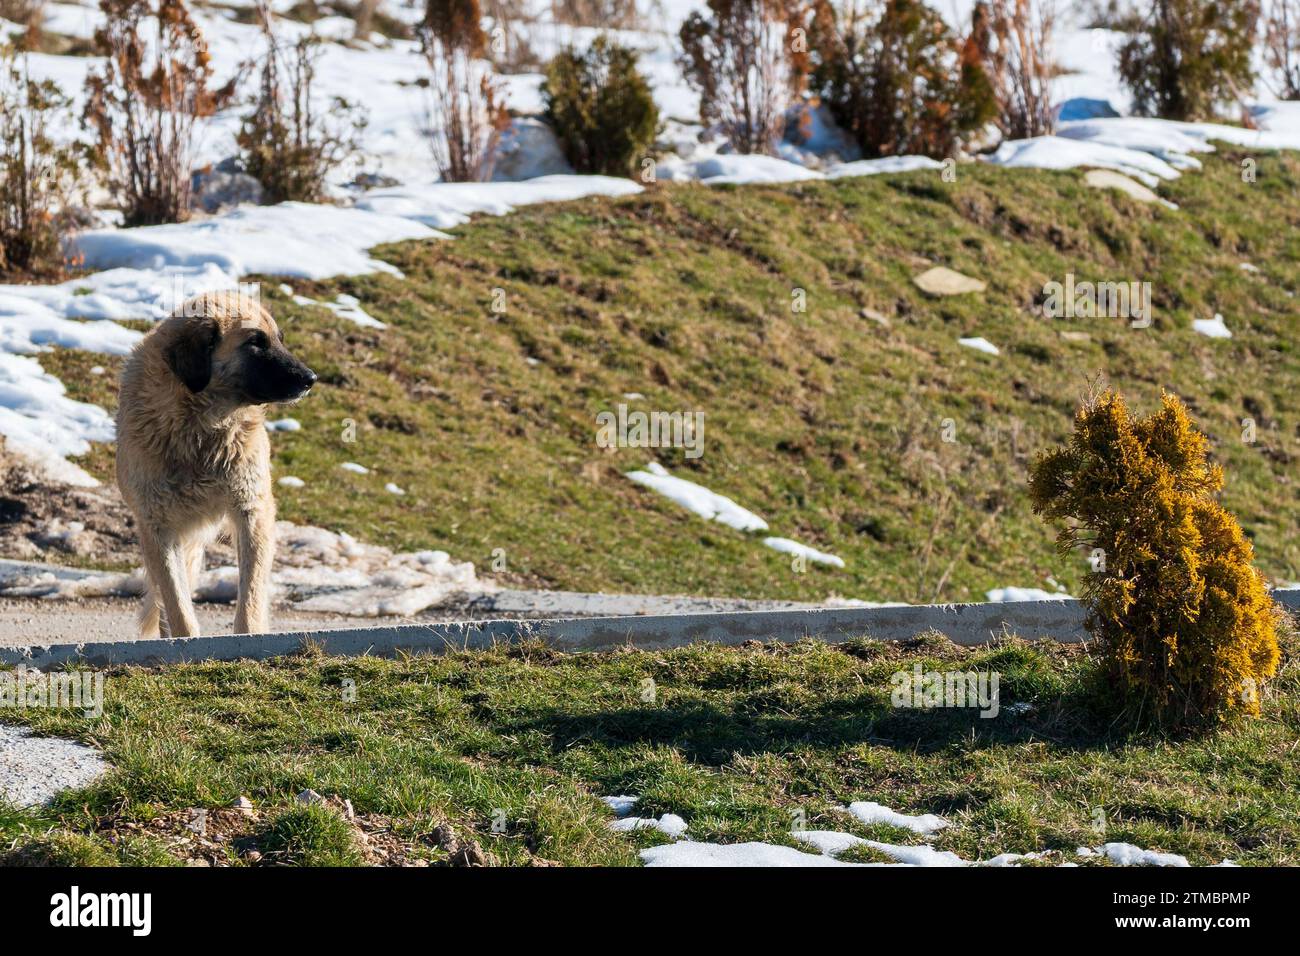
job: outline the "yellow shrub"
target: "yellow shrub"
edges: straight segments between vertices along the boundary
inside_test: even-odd
[[[1221,468],[1207,462],[1207,443],[1176,396],[1166,394],[1159,412],[1135,421],[1118,394],[1108,391],[1079,408],[1072,437],[1064,447],[1040,455],[1030,472],[1030,494],[1036,512],[1050,519],[1069,522],[1058,538],[1064,550],[1091,549],[1094,566],[1084,590],[1090,632],[1098,639],[1116,686],[1136,719],[1180,726],[1221,719],[1235,712],[1258,714],[1260,686],[1277,671],[1279,612],[1253,563],[1253,550],[1237,522],[1214,498],[1223,483]]]

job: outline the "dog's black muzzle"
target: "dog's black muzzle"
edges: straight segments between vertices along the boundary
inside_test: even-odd
[[[258,404],[288,402],[303,398],[319,377],[308,367],[285,350],[276,348],[250,363],[248,389],[249,396]]]

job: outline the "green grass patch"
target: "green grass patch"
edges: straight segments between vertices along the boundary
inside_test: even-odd
[[[840,809],[854,800],[873,800],[905,812],[942,814],[953,823],[929,842],[973,861],[1009,851],[1058,850],[1071,859],[1077,846],[1120,840],[1187,856],[1193,863],[1300,864],[1300,689],[1292,657],[1267,692],[1263,715],[1194,738],[1122,733],[1091,705],[1092,664],[1082,649],[1014,641],[973,651],[928,638],[903,647],[865,642],[732,648],[704,644],[671,651],[566,655],[535,645],[391,661],[300,656],[259,663],[212,663],[110,672],[103,718],[89,720],[67,712],[15,710],[5,718],[99,745],[116,769],[97,783],[37,811],[0,810],[0,850],[10,862],[157,863],[187,859],[196,851],[181,822],[206,809],[211,833],[223,833],[215,863],[348,865],[362,858],[339,814],[329,807],[299,805],[295,795],[309,788],[335,803],[348,799],[373,848],[385,844],[388,860],[450,862],[456,853],[448,831],[498,864],[633,865],[638,849],[666,839],[655,831],[613,833],[600,795],[636,794],[638,815],[681,814],[694,840],[793,842],[793,821],[895,843],[928,842],[888,826],[863,827]],[[898,709],[891,704],[891,676],[919,662],[925,669],[999,672],[1001,713],[988,719],[969,709]],[[228,808],[245,795],[257,812],[246,817]]]

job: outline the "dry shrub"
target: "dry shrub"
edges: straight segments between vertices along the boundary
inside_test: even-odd
[[[681,26],[679,61],[688,84],[701,95],[701,120],[707,125],[718,125],[733,147],[739,153],[774,153],[783,133],[785,108],[802,87],[808,58],[801,11],[793,0],[707,0],[708,13],[693,12]]]
[[[425,22],[420,31],[421,46],[430,70],[429,83],[431,102],[429,121],[434,158],[444,180],[458,182],[490,180],[497,142],[508,118],[488,64],[480,59],[486,51],[487,38],[481,27],[477,0],[429,0]]]
[[[823,0],[815,5],[809,31],[813,55],[812,86],[840,125],[854,137],[867,157],[909,154],[952,157],[966,135],[984,127],[997,113],[988,77],[979,58],[964,57],[957,40],[937,12],[918,0],[870,0],[837,6]]]
[[[103,73],[89,73],[84,121],[96,136],[94,159],[104,170],[110,187],[122,205],[127,226],[184,221],[189,215],[192,146],[196,119],[209,116],[233,97],[236,79],[216,91],[208,86],[213,76],[205,40],[182,0],[101,0],[100,6],[108,19],[96,34],[96,45],[106,57]],[[158,19],[153,37],[141,35],[146,16]]]
[[[58,145],[48,132],[51,119],[70,108],[70,101],[52,81],[35,81],[27,74],[26,57],[0,47],[0,276],[49,277],[62,273],[64,262],[62,238],[70,226],[69,208],[81,173],[78,152],[72,147]]]
[[[26,32],[21,36],[14,38],[21,50],[32,51],[39,49],[44,15],[45,0],[0,0],[0,19],[26,27]],[[0,44],[6,39],[0,35]]]
[[[1270,79],[1276,95],[1283,100],[1300,100],[1300,0],[1273,0],[1265,22],[1264,39],[1264,59],[1270,73]]]
[[[1177,397],[1165,394],[1160,411],[1144,419],[1132,419],[1120,395],[1106,392],[1085,402],[1076,415],[1074,433],[1065,446],[1040,455],[1031,469],[1030,494],[1036,512],[1054,520],[1071,522],[1058,536],[1065,553],[1083,546],[1104,560],[1084,586],[1089,628],[1099,642],[1109,673],[1131,716],[1140,721],[1183,727],[1219,720],[1236,713],[1259,714],[1259,689],[1276,671],[1280,652],[1276,632],[1281,616],[1253,562],[1253,550],[1234,517],[1215,500],[1224,482],[1221,468],[1206,461],[1208,444]]]
[[[541,71],[544,64],[528,40],[528,27],[520,24],[532,19],[529,9],[528,0],[484,0],[483,12],[491,22],[488,44],[490,57],[497,71],[506,74],[535,73]]]
[[[275,34],[270,6],[261,3],[258,12],[268,47],[261,66],[259,89],[252,113],[245,118],[237,139],[245,170],[262,184],[267,202],[297,201],[318,202],[324,198],[326,175],[356,154],[365,120],[361,111],[343,98],[335,97],[324,117],[313,108],[313,87],[320,42],[315,36],[303,35],[285,52]]]
[[[636,0],[553,0],[551,7],[554,21],[561,24],[608,29],[638,30],[642,24]]]
[[[1012,140],[1052,134],[1056,125],[1049,86],[1055,69],[1051,43],[1056,15],[1051,0],[989,0],[976,4],[973,13],[972,28],[963,51],[964,62],[978,61],[989,77],[998,110],[996,121],[1003,135]]]

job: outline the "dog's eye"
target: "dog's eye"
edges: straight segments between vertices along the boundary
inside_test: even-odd
[[[266,349],[269,345],[269,339],[265,332],[258,330],[251,335],[248,340],[249,344],[255,348]]]

